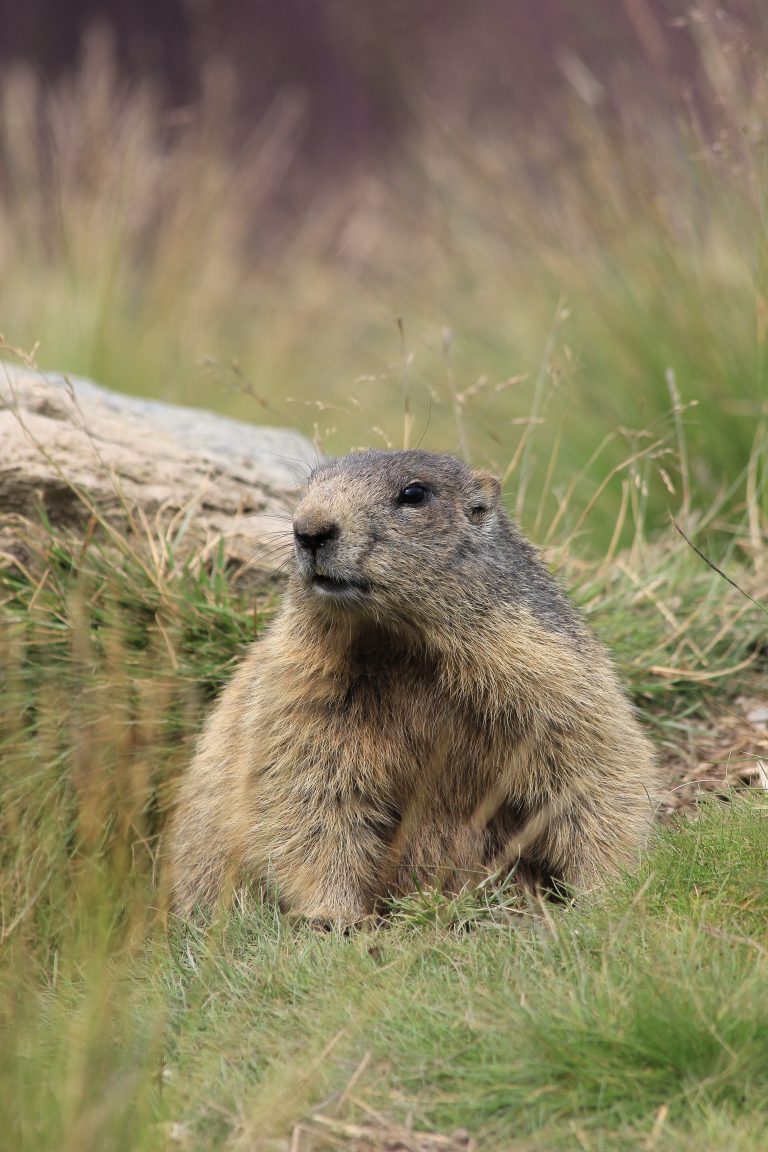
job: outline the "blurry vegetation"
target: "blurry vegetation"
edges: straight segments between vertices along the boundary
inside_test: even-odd
[[[590,470],[593,492],[607,472],[654,443],[644,466],[619,469],[594,509],[585,531],[600,549],[610,540],[626,476],[645,493],[652,527],[680,500],[680,478],[665,460],[676,425],[669,412],[686,407],[690,479],[702,505],[742,475],[756,438],[764,444],[768,397],[764,362],[768,304],[764,186],[768,124],[767,40],[722,14],[704,10],[678,22],[664,34],[697,55],[697,86],[644,82],[653,71],[609,69],[611,93],[579,57],[563,55],[561,83],[523,125],[491,115],[473,121],[412,95],[411,127],[394,155],[313,185],[300,152],[306,109],[296,95],[284,90],[246,137],[236,124],[237,78],[221,64],[206,68],[199,104],[170,113],[149,81],[122,79],[104,29],[86,39],[81,70],[48,87],[21,65],[0,76],[0,315],[5,336],[37,351],[40,365],[90,375],[109,386],[215,408],[255,420],[301,425],[333,452],[372,442],[402,446],[405,391],[412,435],[427,447],[460,449],[504,473],[527,427],[526,486],[552,489],[539,523],[556,516],[558,495],[603,445]],[[571,510],[573,525],[590,495],[589,483]],[[513,492],[512,501],[530,529],[530,511]]]

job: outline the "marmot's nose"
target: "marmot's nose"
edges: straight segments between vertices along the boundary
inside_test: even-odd
[[[313,558],[323,545],[337,538],[339,533],[338,526],[332,523],[306,525],[294,522],[294,536],[297,543],[302,550],[312,553]]]

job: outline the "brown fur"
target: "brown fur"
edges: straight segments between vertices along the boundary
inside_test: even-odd
[[[213,712],[181,789],[171,833],[171,876],[174,905],[183,915],[211,902],[234,883],[261,883],[293,914],[345,926],[370,915],[384,898],[426,882],[453,890],[499,866],[517,866],[520,880],[564,883],[581,891],[635,858],[649,826],[656,780],[652,753],[601,645],[593,638],[500,505],[498,482],[450,457],[420,452],[365,453],[326,462],[316,469],[294,516],[294,565],[283,609],[263,640],[254,645]],[[418,483],[426,492],[422,503],[408,503]]]

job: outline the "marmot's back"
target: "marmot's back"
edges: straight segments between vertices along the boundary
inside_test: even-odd
[[[370,913],[385,895],[425,882],[454,887],[506,862],[522,878],[584,887],[635,856],[650,822],[656,779],[651,750],[616,679],[610,661],[500,505],[498,481],[450,456],[419,452],[365,452],[323,463],[314,471],[293,520],[293,567],[284,606],[266,638],[255,645],[214,711],[182,789],[172,832],[171,865],[176,904],[185,911],[216,896],[226,882],[258,881],[276,891],[287,910],[325,921],[351,923]]]

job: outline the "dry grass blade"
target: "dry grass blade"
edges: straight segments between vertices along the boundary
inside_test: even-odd
[[[672,522],[676,531],[679,533],[688,545],[708,566],[757,607],[768,616],[768,607],[761,603],[746,591],[720,568],[710,560],[702,550],[695,544],[691,540],[686,534],[674,518],[672,518]]]
[[[49,872],[37,889],[27,900],[9,924],[3,925],[0,931],[0,945],[4,944],[24,919],[28,915],[44,892],[52,877],[52,873]]]

